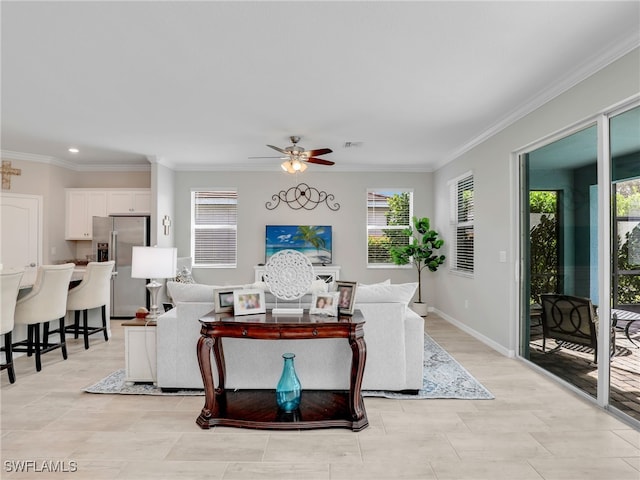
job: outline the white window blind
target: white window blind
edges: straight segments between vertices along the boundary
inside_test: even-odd
[[[194,265],[214,267],[235,267],[237,263],[237,192],[233,190],[218,190],[214,191],[192,191],[192,254]]]
[[[472,274],[474,271],[474,178],[472,173],[468,173],[450,182],[451,202],[451,218],[453,230],[452,235],[454,240],[451,244],[451,249],[450,256],[453,260],[450,264],[452,270],[464,273]]]
[[[403,230],[410,227],[413,209],[413,191],[406,189],[394,189],[367,189],[367,266],[385,266],[394,265],[389,252],[391,246],[408,245],[408,238],[402,234]]]

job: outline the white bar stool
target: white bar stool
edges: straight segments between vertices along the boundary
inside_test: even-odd
[[[66,312],[67,295],[72,274],[75,267],[73,263],[58,265],[45,265],[38,268],[37,277],[31,292],[17,301],[15,311],[15,324],[28,325],[28,335],[27,339],[13,344],[13,350],[17,352],[26,352],[29,357],[35,352],[36,371],[41,371],[41,355],[58,348],[62,350],[63,359],[67,359],[67,354],[64,331],[64,324]],[[60,322],[60,343],[52,344],[40,339],[40,324],[49,322],[56,319]]]
[[[7,369],[10,383],[15,383],[15,372],[13,364],[12,335],[15,321],[14,316],[20,282],[23,276],[24,270],[5,270],[0,273],[0,289],[1,293],[0,300],[0,335],[4,335],[4,346],[0,349],[5,352],[6,363],[0,366],[0,370]]]

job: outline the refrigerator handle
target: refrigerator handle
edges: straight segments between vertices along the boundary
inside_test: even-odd
[[[111,250],[110,248],[111,256],[110,260],[115,260],[117,259],[117,231],[112,231],[110,232],[111,238]],[[112,274],[112,276],[117,276],[118,274],[118,265],[117,261],[115,262]]]

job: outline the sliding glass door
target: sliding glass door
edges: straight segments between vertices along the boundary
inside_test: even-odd
[[[640,395],[638,387],[640,383],[640,106],[610,118],[610,128],[612,197],[611,222],[612,232],[611,251],[611,300],[616,338],[615,353],[610,359],[609,390],[609,404],[624,413],[640,421]]]
[[[520,355],[572,387],[597,400],[600,405],[617,410],[640,422],[640,399],[637,386],[640,382],[640,106],[608,116],[602,116],[560,137],[520,154],[520,257],[522,276],[520,295]]]
[[[597,185],[597,130],[594,124],[530,152],[523,167],[528,187],[522,194],[523,212],[528,218],[528,228],[522,235],[523,251],[526,255],[528,266],[525,277],[528,291],[526,301],[529,312],[522,320],[521,331],[528,335],[527,349],[522,349],[523,356],[537,365],[594,397],[597,393],[598,364],[595,360],[595,350],[592,346],[595,328],[588,304],[590,299],[594,311],[597,305],[598,277],[592,275],[597,266],[597,215],[594,222],[593,212],[597,210],[597,191],[593,187]],[[573,299],[586,299],[587,304],[584,308]]]

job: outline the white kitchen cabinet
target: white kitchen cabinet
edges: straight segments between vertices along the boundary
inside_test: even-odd
[[[89,189],[65,189],[66,199],[65,230],[65,240],[92,240],[92,216],[107,216],[107,192],[103,190]]]
[[[149,189],[141,189],[139,190],[109,190],[107,208],[109,215],[120,214],[148,214],[151,210],[151,195]]]

